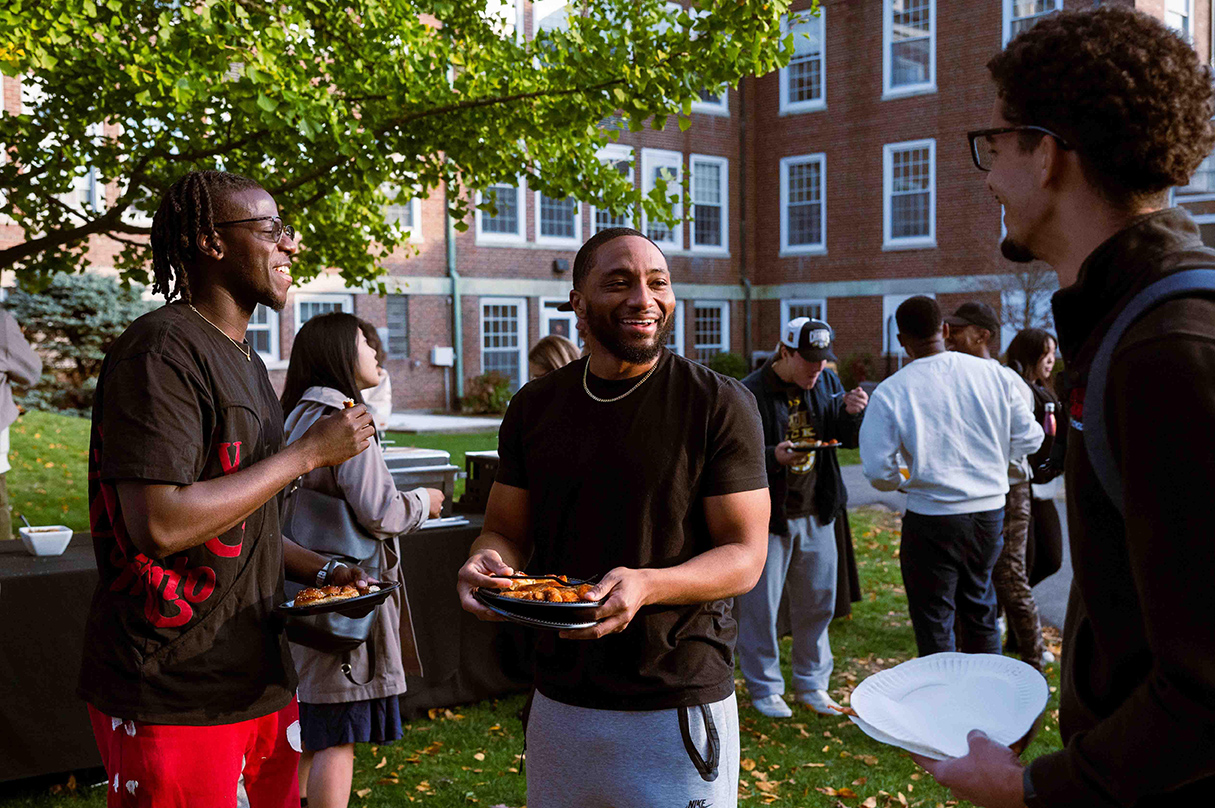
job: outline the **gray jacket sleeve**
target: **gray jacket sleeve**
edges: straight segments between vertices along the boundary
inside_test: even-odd
[[[344,497],[353,510],[360,524],[378,538],[387,538],[414,530],[425,521],[429,513],[429,499],[423,487],[404,492],[397,490],[378,444],[372,443],[366,450],[335,468],[336,479]]]
[[[35,384],[39,380],[42,369],[42,360],[25,339],[15,318],[7,310],[0,309],[0,315],[3,319],[3,350],[0,355],[3,365],[0,369],[10,379],[27,386]]]

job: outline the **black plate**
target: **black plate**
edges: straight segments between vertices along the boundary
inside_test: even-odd
[[[504,598],[495,597],[491,600],[487,597],[482,596],[483,590],[478,589],[474,591],[474,596],[487,608],[511,622],[528,627],[556,630],[573,630],[589,628],[597,624],[596,620],[583,621],[573,620],[547,619],[534,616],[527,616],[507,611],[496,604]],[[572,604],[548,604],[554,606]]]
[[[828,444],[820,442],[818,443],[802,443],[794,444],[790,447],[792,451],[799,452],[805,452],[823,449],[836,449],[841,448],[841,444]]]
[[[366,608],[376,606],[386,601],[393,591],[401,587],[400,582],[381,582],[376,584],[381,590],[369,594],[327,603],[296,607],[293,600],[288,601],[276,607],[276,610],[284,614],[294,616],[306,616],[332,612],[343,612],[350,609]]]
[[[492,588],[481,587],[474,590],[474,595],[480,602],[499,613],[519,616],[553,622],[577,622],[594,621],[592,614],[604,601],[554,602],[536,601],[507,597]],[[588,582],[571,578],[568,585],[578,585]]]

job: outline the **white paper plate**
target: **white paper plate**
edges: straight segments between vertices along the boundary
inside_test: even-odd
[[[898,747],[910,752],[935,760],[942,760],[950,757],[938,750],[895,738],[882,732],[854,714],[849,718],[869,737],[881,743]]]
[[[951,758],[968,754],[967,734],[978,728],[998,743],[1010,745],[1024,737],[1046,705],[1050,693],[1045,678],[1027,664],[1005,656],[990,654],[941,653],[914,659],[866,678],[851,694],[851,705],[861,719],[879,732],[900,742],[938,751]]]

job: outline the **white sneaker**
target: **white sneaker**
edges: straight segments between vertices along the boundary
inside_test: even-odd
[[[814,690],[796,693],[796,700],[820,715],[837,716],[841,714],[839,710],[834,708],[839,708],[838,703],[833,700],[826,690]]]
[[[780,694],[773,694],[752,701],[754,707],[763,715],[773,718],[791,718],[793,714],[791,709]]]
[[[1044,650],[1041,657],[1041,663],[1044,665],[1056,662],[1056,657],[1052,652],[1048,650]]]

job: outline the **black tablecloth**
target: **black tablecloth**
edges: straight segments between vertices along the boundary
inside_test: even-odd
[[[28,555],[19,541],[0,541],[0,781],[100,766],[84,703],[75,694],[81,660],[85,619],[98,578],[89,534],[77,533],[62,556],[41,558]],[[461,610],[455,594],[455,577],[480,529],[481,517],[471,516],[471,525],[425,531],[402,537],[400,544],[404,576],[413,614],[414,626],[425,676],[408,678],[409,692],[401,698],[402,713],[408,719],[422,714],[429,708],[456,705],[527,688],[530,681],[531,638],[529,630],[502,623],[482,623]]]

